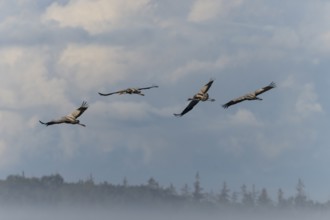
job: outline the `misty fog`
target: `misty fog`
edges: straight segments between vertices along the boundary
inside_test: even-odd
[[[124,207],[122,209],[110,210],[102,208],[81,208],[73,207],[51,208],[49,207],[45,208],[41,206],[37,207],[24,208],[17,206],[18,207],[4,208],[0,209],[0,215],[2,219],[11,220],[56,220],[60,219],[65,220],[81,220],[96,219],[129,220],[133,219],[150,220],[200,220],[204,219],[213,220],[217,220],[222,219],[227,220],[265,220],[263,219],[272,220],[278,219],[285,220],[308,220],[312,219],[319,220],[328,220],[330,216],[330,212],[311,212],[299,211],[283,213],[276,213],[272,212],[258,213],[249,212],[245,213],[223,212],[212,212],[193,210],[180,211],[168,210],[156,210],[147,208],[136,210],[131,210]]]
[[[154,220],[177,220],[224,219],[237,220],[288,219],[292,220],[323,219],[329,219],[330,215],[329,202],[321,203],[312,200],[306,196],[303,181],[299,179],[296,189],[296,194],[286,198],[283,191],[279,190],[278,201],[267,194],[267,188],[259,190],[255,187],[242,186],[239,192],[232,190],[224,182],[222,190],[218,193],[205,193],[201,185],[198,172],[191,191],[187,184],[178,191],[175,186],[163,187],[153,178],[149,179],[146,184],[136,185],[130,185],[124,180],[122,184],[116,185],[107,182],[95,183],[92,177],[76,182],[66,182],[60,174],[40,177],[27,177],[23,175],[10,175],[4,180],[0,180],[0,218],[5,219],[49,220],[66,219],[74,220],[101,219],[113,219],[128,220],[133,219]]]

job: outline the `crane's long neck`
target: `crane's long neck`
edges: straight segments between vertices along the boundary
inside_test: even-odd
[[[192,98],[188,98],[188,101],[194,101],[192,100],[199,101],[209,101],[214,102],[215,100],[216,99],[212,99],[210,98],[206,99]]]
[[[74,124],[77,124],[81,126],[86,127],[86,125],[81,123],[80,122],[79,120],[75,120]]]

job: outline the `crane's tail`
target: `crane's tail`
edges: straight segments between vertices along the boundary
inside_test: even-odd
[[[176,117],[182,117],[182,114],[173,113],[175,114],[172,114]]]

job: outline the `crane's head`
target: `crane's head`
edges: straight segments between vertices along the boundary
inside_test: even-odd
[[[79,120],[76,120],[75,124],[82,125],[80,126],[86,127],[86,125],[85,124],[81,124]]]

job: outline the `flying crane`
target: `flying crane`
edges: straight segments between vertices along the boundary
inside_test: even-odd
[[[247,100],[263,100],[257,96],[267,91],[276,87],[276,84],[273,82],[272,81],[269,85],[259,89],[255,91],[244,95],[235,99],[230,100],[230,101],[223,105],[222,104],[223,108],[227,108],[232,105],[234,105],[240,102]]]
[[[143,90],[154,88],[158,88],[159,87],[155,85],[153,86],[141,88],[128,88],[123,90],[115,91],[117,92],[106,93],[102,93],[98,92],[99,95],[103,96],[107,96],[115,94],[120,94],[118,95],[127,94],[137,94],[143,96],[145,95],[140,91]]]
[[[79,120],[76,119],[83,114],[86,109],[87,111],[88,106],[86,101],[84,101],[81,105],[81,106],[71,113],[58,119],[52,120],[48,122],[43,122],[39,120],[40,123],[43,124],[47,126],[55,124],[67,123],[68,124],[76,124],[80,125],[84,127],[86,126],[85,124],[81,124]]]
[[[188,112],[193,109],[195,105],[196,105],[201,101],[210,101],[212,102],[216,100],[214,99],[209,98],[208,90],[209,90],[212,85],[214,81],[212,78],[207,84],[205,84],[199,92],[192,97],[194,98],[189,98],[188,101],[190,101],[190,102],[186,108],[179,114],[174,113],[175,116],[177,117],[181,117]]]

